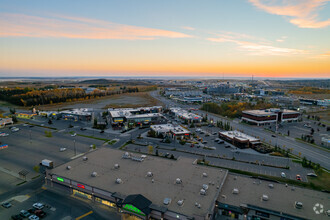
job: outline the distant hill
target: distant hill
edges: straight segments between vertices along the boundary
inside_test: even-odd
[[[144,80],[117,80],[99,79],[91,79],[93,80],[88,80],[80,81],[79,84],[85,84],[102,85],[114,84],[127,85],[150,85],[150,83],[149,83]]]

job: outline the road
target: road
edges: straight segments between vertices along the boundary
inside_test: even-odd
[[[330,170],[330,152],[325,150],[314,147],[310,145],[299,142],[292,138],[278,135],[277,142],[279,146],[293,149],[292,153],[298,156],[301,152],[301,157],[305,157],[315,163],[319,163],[323,167]],[[276,143],[276,138],[272,137],[272,133],[265,131],[262,127],[246,125],[240,123],[238,119],[234,120],[229,120],[223,117],[200,110],[193,112],[202,115],[208,114],[208,118],[213,118],[216,122],[217,120],[228,121],[234,129],[239,129],[245,133],[253,136],[258,137],[263,141],[269,143],[271,142],[272,144]],[[161,96],[159,94],[157,91],[154,91],[149,94],[155,98],[163,102],[167,106],[176,106],[187,109],[188,108],[196,108],[197,105],[186,105],[174,102],[174,101]]]

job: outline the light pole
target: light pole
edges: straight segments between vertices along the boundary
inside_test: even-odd
[[[76,150],[75,141],[76,143],[75,139],[73,140],[74,144],[74,154],[76,157]]]

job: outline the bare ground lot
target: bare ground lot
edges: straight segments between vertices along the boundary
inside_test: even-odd
[[[140,92],[138,93],[127,93],[104,97],[91,100],[87,100],[67,103],[63,103],[48,105],[43,105],[36,107],[40,110],[56,110],[60,109],[81,108],[96,108],[100,109],[113,108],[126,108],[130,107],[132,108],[136,107],[149,106],[161,105],[162,103],[158,100],[154,98],[147,92]]]

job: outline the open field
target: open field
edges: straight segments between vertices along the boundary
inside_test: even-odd
[[[91,100],[78,101],[74,102],[43,105],[38,106],[37,109],[42,110],[56,110],[60,109],[79,108],[98,108],[100,109],[126,107],[124,108],[133,107],[150,106],[161,105],[162,103],[158,100],[150,96],[148,92],[141,92],[137,93],[128,93],[115,95],[104,97],[98,98]]]

